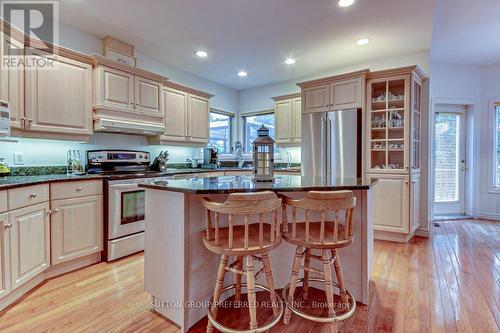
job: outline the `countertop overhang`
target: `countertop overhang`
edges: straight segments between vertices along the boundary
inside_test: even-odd
[[[251,176],[224,176],[200,178],[176,179],[161,180],[147,184],[138,185],[142,188],[196,194],[222,194],[265,191],[268,190],[279,192],[309,191],[314,190],[323,191],[346,190],[368,190],[374,185],[376,181],[370,182],[366,182],[361,178],[345,178],[323,177],[305,177],[297,175],[280,175],[275,177],[275,182],[254,182]]]

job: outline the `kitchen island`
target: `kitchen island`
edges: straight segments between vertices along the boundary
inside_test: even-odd
[[[205,196],[215,201],[225,201],[229,193],[253,192],[269,190],[292,197],[300,197],[309,190],[352,190],[357,198],[357,204],[353,214],[355,239],[352,245],[339,251],[342,264],[346,287],[351,291],[357,301],[364,304],[368,304],[369,286],[373,256],[373,224],[371,218],[371,204],[370,191],[372,184],[356,178],[318,178],[289,175],[276,176],[275,183],[253,183],[251,176],[222,176],[218,177],[165,180],[142,185],[146,190],[145,277],[145,290],[151,294],[153,309],[179,326],[184,333],[207,314],[207,306],[214,289],[219,256],[205,249],[202,240],[202,235],[205,229],[205,211],[201,201]],[[283,241],[279,247],[270,253],[270,256],[276,288],[282,288],[289,282],[294,255],[295,247]]]

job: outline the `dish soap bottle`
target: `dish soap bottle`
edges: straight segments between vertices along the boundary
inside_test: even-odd
[[[3,162],[4,160],[4,158],[0,158],[0,176],[6,176],[10,175],[11,171],[11,170],[5,162]]]

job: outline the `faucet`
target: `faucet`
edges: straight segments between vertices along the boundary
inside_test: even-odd
[[[240,141],[236,141],[235,144],[235,154],[237,158],[238,164],[238,168],[242,168],[244,163],[243,154],[243,147],[241,142]]]
[[[290,169],[291,167],[291,163],[292,157],[290,152],[288,151],[286,151],[287,159],[287,169]]]

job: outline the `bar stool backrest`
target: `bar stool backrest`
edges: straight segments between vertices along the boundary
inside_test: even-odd
[[[282,204],[282,201],[274,192],[268,191],[263,192],[249,193],[234,193],[229,195],[226,201],[222,203],[211,201],[207,198],[204,199],[203,204],[206,209],[206,239],[214,242],[215,245],[227,248],[236,251],[249,251],[274,245],[281,241],[280,226],[278,222],[278,214]],[[229,232],[228,230],[227,240],[220,237],[220,220],[227,216]],[[243,234],[235,232],[237,226],[245,225]],[[243,242],[239,239],[236,237],[243,237]],[[258,224],[258,228],[250,227]],[[241,247],[236,245],[241,243]],[[270,224],[270,228],[266,226]],[[256,220],[257,222],[251,223]]]
[[[311,191],[306,193],[305,197],[300,199],[293,199],[286,197],[283,200],[283,211],[282,215],[284,224],[283,228],[284,232],[288,233],[290,228],[288,224],[287,206],[292,207],[291,239],[297,239],[297,223],[305,223],[305,232],[301,235],[304,237],[303,241],[308,242],[311,236],[309,231],[312,223],[320,224],[319,242],[326,245],[331,244],[346,243],[351,241],[353,236],[353,211],[356,204],[356,199],[352,191]],[[329,234],[326,231],[327,223],[332,223],[326,219],[331,212],[333,215],[333,233]],[[305,221],[297,221],[297,209],[305,210]],[[311,221],[311,212],[315,211],[320,213],[320,222],[315,222]],[[339,223],[344,219],[343,232],[339,235]]]

